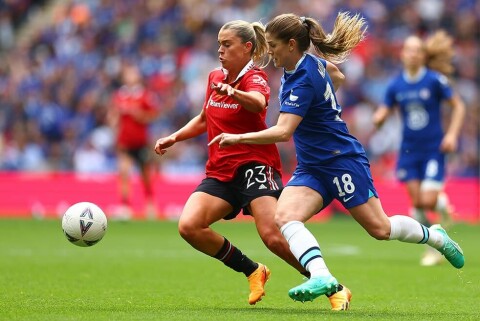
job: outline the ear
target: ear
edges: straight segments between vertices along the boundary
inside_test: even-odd
[[[289,39],[288,44],[289,52],[292,52],[296,47],[297,46],[296,41],[295,39]]]
[[[251,51],[251,50],[253,46],[252,42],[249,41],[245,43],[245,48],[247,51],[247,52]]]

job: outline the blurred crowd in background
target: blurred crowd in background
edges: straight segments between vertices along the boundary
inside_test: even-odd
[[[0,171],[73,171],[87,173],[112,172],[117,171],[113,128],[109,127],[106,116],[111,104],[111,95],[119,86],[119,73],[123,64],[134,63],[140,66],[145,82],[158,96],[160,116],[151,127],[152,153],[155,140],[176,130],[200,112],[203,104],[207,75],[214,68],[219,66],[217,38],[219,29],[225,22],[237,19],[266,22],[275,15],[287,12],[313,17],[321,21],[326,31],[331,31],[338,11],[347,11],[361,14],[368,21],[368,39],[351,54],[348,61],[339,66],[348,79],[337,95],[343,110],[342,118],[347,122],[352,133],[364,144],[372,164],[373,176],[379,178],[394,178],[395,157],[400,140],[400,119],[393,116],[381,130],[376,131],[371,122],[372,114],[382,100],[387,83],[400,70],[399,49],[405,37],[411,34],[427,35],[442,27],[455,39],[455,72],[452,81],[466,104],[467,116],[460,139],[458,153],[450,156],[448,176],[470,177],[479,176],[480,108],[479,90],[480,76],[480,2],[472,0],[384,0],[323,0],[282,1],[278,0],[103,0],[63,1],[3,0],[0,4]],[[160,172],[171,174],[202,174],[207,156],[207,142],[204,136],[178,144],[161,158],[155,157]],[[278,88],[282,72],[271,65],[267,69],[272,90],[268,122],[274,124],[278,115]],[[285,173],[290,174],[296,162],[293,143],[278,144],[282,155]],[[444,119],[449,120],[447,107]]]

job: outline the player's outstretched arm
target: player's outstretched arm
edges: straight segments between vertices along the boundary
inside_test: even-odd
[[[161,138],[157,140],[154,149],[157,154],[162,155],[166,153],[167,149],[172,146],[176,143],[180,141],[186,140],[200,135],[206,132],[206,120],[203,109],[201,113],[192,119],[183,127],[174,133],[166,137]]]
[[[381,105],[375,112],[373,115],[372,119],[373,123],[376,127],[376,128],[380,128],[388,117],[390,115],[391,109],[384,105]]]
[[[454,94],[448,102],[452,109],[452,113],[450,123],[444,136],[441,144],[440,149],[444,152],[453,152],[457,149],[458,141],[458,137],[460,133],[464,120],[465,116],[465,106],[462,100],[458,94]]]
[[[224,95],[230,96],[236,101],[244,108],[249,111],[257,113],[261,112],[266,108],[267,104],[265,96],[261,93],[256,91],[244,91],[231,87],[229,84],[219,83],[212,88],[219,94]]]
[[[210,141],[209,146],[213,144],[218,143],[221,147],[225,147],[241,143],[246,144],[269,144],[288,141],[291,137],[303,118],[297,115],[288,113],[281,113],[276,125],[262,131],[242,134],[234,134],[222,133]]]

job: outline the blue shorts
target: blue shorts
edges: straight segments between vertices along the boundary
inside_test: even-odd
[[[400,181],[405,182],[416,179],[421,181],[428,180],[440,182],[443,182],[445,177],[445,155],[439,151],[434,151],[419,155],[413,155],[404,153],[400,154],[397,166],[397,176]]]
[[[323,197],[323,205],[322,209],[329,205],[336,198],[346,209],[366,203],[370,197],[374,196],[378,198],[378,194],[373,184],[369,163],[367,157],[357,156],[349,158],[339,158],[327,164],[315,167],[298,165],[290,180],[285,186],[306,186],[318,192]]]

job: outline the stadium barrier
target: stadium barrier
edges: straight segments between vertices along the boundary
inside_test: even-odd
[[[71,173],[34,173],[0,172],[0,217],[24,217],[51,218],[60,217],[71,204],[82,201],[94,202],[104,209],[108,217],[113,218],[117,215],[119,205],[118,180],[116,174],[102,174],[86,175]],[[154,192],[158,219],[177,219],[188,197],[203,177],[193,176],[169,176],[159,175],[154,178],[155,183]],[[451,178],[446,185],[446,190],[457,213],[455,220],[471,223],[480,223],[480,185],[478,179],[467,179]],[[404,186],[395,181],[376,181],[375,185],[379,193],[383,207],[389,215],[408,213],[410,203]],[[139,177],[132,176],[132,194],[131,205],[136,219],[145,219],[145,199]],[[346,211],[336,201],[315,217],[318,221],[329,219],[334,213]]]

